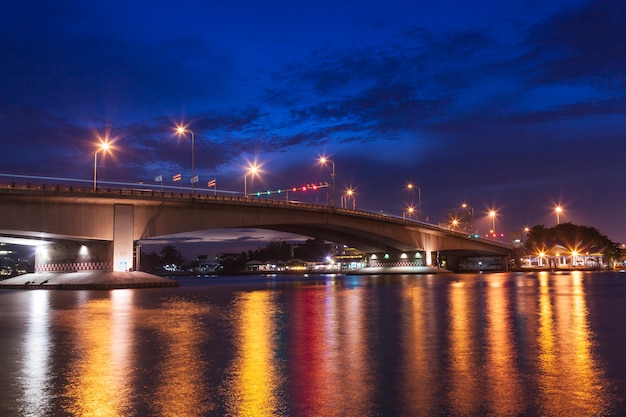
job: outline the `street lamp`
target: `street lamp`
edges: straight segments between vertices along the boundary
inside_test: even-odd
[[[489,215],[492,219],[492,223],[493,237],[495,241],[496,231],[495,224],[496,212],[493,210],[492,209],[489,213]]]
[[[352,198],[352,202],[353,210],[356,210],[356,203],[354,190],[350,188],[351,189],[347,189],[345,195],[342,196],[342,208],[346,208],[347,204],[348,198]]]
[[[325,156],[321,156],[319,160],[320,164],[325,165],[326,165],[327,162],[331,163],[332,167],[331,179],[332,181],[331,187],[330,204],[331,207],[334,207],[335,203],[334,201],[335,185],[335,163],[331,160],[325,157]]]
[[[560,214],[561,214],[563,210],[561,206],[559,205],[558,204],[555,208],[555,211],[557,219],[557,224],[560,224]]]
[[[418,192],[418,208],[417,219],[419,222],[422,211],[421,192],[421,188],[411,183],[407,183],[407,189],[412,192],[413,188],[417,188]]]
[[[97,155],[99,151],[101,151],[108,152],[111,148],[111,144],[107,141],[105,141],[100,143],[99,148],[95,151],[94,158],[94,186],[93,184],[94,191],[96,191],[97,185]]]
[[[179,136],[185,136],[188,131],[191,135],[192,152],[191,171],[191,194],[194,195],[194,188],[195,174],[194,170],[195,160],[195,135],[193,131],[182,125],[178,125],[176,128],[176,132],[177,132]]]
[[[414,213],[415,209],[415,207],[413,206],[408,206],[406,210],[403,213],[403,220],[406,220],[406,214],[408,213],[410,218],[413,213]]]
[[[250,165],[247,170],[247,171],[244,176],[244,198],[248,198],[247,189],[247,176],[250,175],[256,175],[259,171],[259,170],[258,166],[254,165]]]

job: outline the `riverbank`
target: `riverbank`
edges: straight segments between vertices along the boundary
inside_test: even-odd
[[[354,270],[320,270],[316,269],[306,270],[279,270],[275,271],[267,270],[243,271],[232,273],[218,273],[180,272],[172,272],[160,274],[158,276],[169,277],[174,277],[195,276],[199,277],[218,276],[250,276],[273,275],[292,275],[296,274],[309,275],[326,275],[330,274],[349,275],[369,275],[392,274],[449,274],[454,272],[445,268],[422,266],[379,266],[377,267],[366,267]]]
[[[142,272],[84,271],[79,272],[61,273],[45,272],[47,273],[30,273],[0,281],[0,289],[57,289],[61,290],[66,289],[100,289],[104,290],[130,288],[178,287],[179,283],[174,280]]]
[[[449,270],[437,267],[421,266],[378,266],[376,267],[366,267],[351,271],[346,271],[345,274],[350,275],[368,275],[391,274],[449,274],[454,272]]]

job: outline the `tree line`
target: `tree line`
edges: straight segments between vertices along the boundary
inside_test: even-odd
[[[574,251],[580,254],[591,253],[601,253],[605,260],[609,262],[616,261],[621,259],[621,249],[618,243],[613,242],[595,228],[568,223],[559,224],[550,228],[540,225],[536,225],[529,230],[525,244],[525,248],[536,253],[542,252],[545,253],[557,251],[561,251],[570,253]]]

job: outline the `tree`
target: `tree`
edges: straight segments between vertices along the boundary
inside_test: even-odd
[[[300,246],[295,249],[294,254],[296,258],[301,259],[308,261],[323,261],[328,255],[330,249],[330,245],[326,244],[324,240],[318,239],[308,239],[304,244]]]
[[[161,249],[160,254],[163,264],[173,264],[179,266],[181,266],[184,260],[180,252],[176,248],[175,246],[171,245],[166,245]]]
[[[608,262],[620,259],[621,251],[618,244],[611,241],[596,229],[592,227],[580,226],[568,222],[557,225],[551,228],[546,228],[542,225],[537,225],[531,228],[529,232],[525,243],[525,247],[536,252],[562,251],[569,252],[577,252],[582,254],[588,252],[600,252]]]
[[[275,240],[269,242],[266,246],[262,248],[258,248],[254,251],[248,251],[248,259],[252,259],[261,261],[278,260],[282,261],[286,261],[292,258],[291,251],[291,246],[287,242],[280,240]]]
[[[232,254],[222,253],[219,257],[220,269],[223,274],[234,274],[239,273],[245,270],[247,260],[247,256],[245,252],[241,252],[240,254]]]

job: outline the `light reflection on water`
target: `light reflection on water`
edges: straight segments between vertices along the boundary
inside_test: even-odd
[[[515,348],[514,319],[512,312],[510,290],[505,277],[501,275],[493,275],[486,292],[485,306],[486,328],[486,353],[485,374],[487,381],[487,390],[489,397],[487,407],[494,415],[522,415],[524,411],[525,398],[523,394],[522,383],[517,368],[518,359]]]
[[[164,300],[158,309],[150,310],[146,322],[148,329],[154,332],[158,341],[158,350],[147,350],[159,359],[153,373],[157,385],[145,397],[153,416],[203,416],[215,407],[214,401],[215,389],[203,388],[205,370],[212,365],[204,359],[203,350],[207,336],[202,325],[202,318],[210,314],[210,307],[193,301],[175,298]]]
[[[625,315],[626,280],[619,275],[574,272],[566,274],[495,274],[485,275],[274,278],[252,280],[243,277],[200,282],[188,280],[178,289],[92,291],[0,291],[1,345],[20,355],[18,361],[0,361],[0,415],[39,416],[144,416],[183,416],[452,415],[617,415],[626,413],[626,378],[614,369],[625,369],[623,347],[610,343],[626,331],[626,324],[611,315]]]
[[[227,403],[228,415],[247,416],[271,416],[283,414],[280,401],[279,388],[282,383],[278,368],[282,365],[277,350],[278,344],[276,330],[277,312],[271,293],[264,291],[241,293],[233,303],[233,324],[235,335],[235,355],[229,374],[227,392],[228,392]]]
[[[602,391],[608,387],[602,385],[604,378],[592,353],[593,335],[589,329],[588,316],[581,272],[572,272],[572,274],[552,277],[542,272],[539,278],[540,285],[539,308],[539,334],[538,338],[539,350],[538,361],[540,372],[541,413],[548,415],[563,414],[606,415],[607,400]],[[556,287],[551,286],[551,279],[562,284]]]
[[[20,386],[23,387],[22,394],[18,400],[19,404],[20,415],[31,417],[45,415],[50,412],[50,401],[52,394],[50,361],[51,345],[49,323],[49,291],[37,291],[30,296],[28,309],[30,313],[26,325],[26,331],[22,349],[24,353],[21,363],[21,375],[18,379]]]
[[[133,394],[131,369],[132,329],[132,291],[112,291],[109,298],[90,300],[83,304],[78,311],[63,318],[70,327],[75,351],[71,352],[71,358],[68,365],[67,383],[60,395],[64,398],[63,407],[70,415],[81,416],[117,416],[134,414],[129,401]]]
[[[482,354],[480,344],[481,338],[478,332],[482,330],[478,326],[482,312],[482,303],[474,297],[474,290],[466,288],[466,281],[453,282],[449,292],[449,358],[450,363],[449,370],[450,387],[447,396],[453,412],[460,415],[479,415],[481,400],[485,396],[481,391],[485,385],[481,383],[480,372],[480,358]]]

